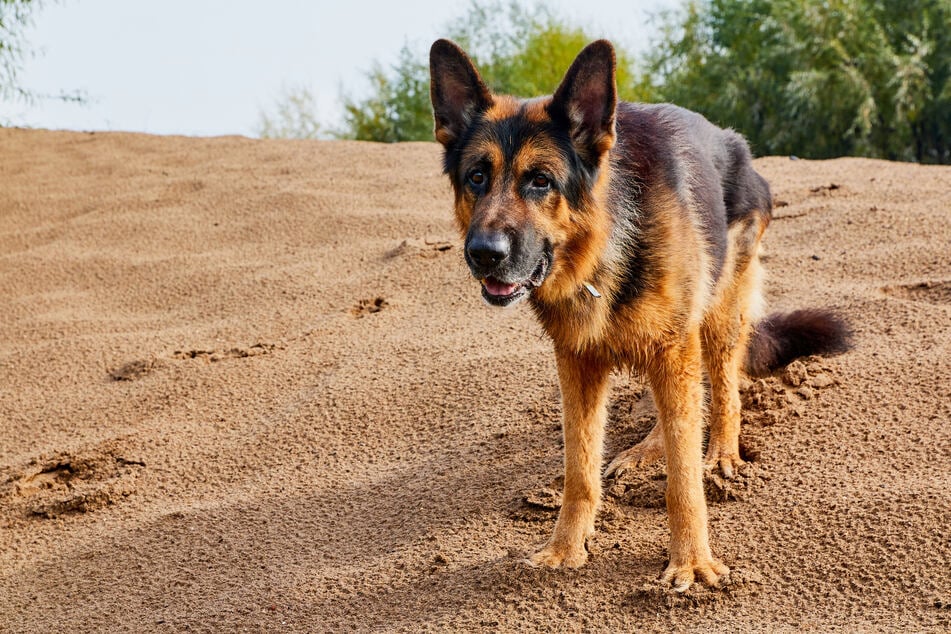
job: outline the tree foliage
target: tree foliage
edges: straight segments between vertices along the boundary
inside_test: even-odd
[[[580,51],[595,38],[583,29],[566,22],[541,3],[529,8],[516,0],[511,0],[507,3],[499,2],[488,3],[472,2],[464,17],[450,27],[448,37],[462,46],[472,58],[490,89],[496,92],[527,97],[550,94],[557,88],[569,66]],[[645,77],[636,77],[634,71],[634,57],[621,47],[616,46],[619,98],[630,100],[644,100],[650,97],[650,87]]]
[[[515,0],[508,2],[474,2],[468,6],[466,13],[447,29],[447,36],[465,48],[479,68],[488,86],[496,92],[526,96],[552,93],[575,56],[593,38],[579,28],[568,25],[542,6],[527,8]],[[428,55],[404,45],[396,62],[389,70],[376,65],[368,75],[372,90],[369,97],[362,99],[346,98],[343,137],[386,142],[432,139],[433,122],[429,93]],[[632,55],[618,49],[619,92],[624,99],[646,98],[649,83],[636,79],[632,70]]]
[[[432,114],[429,97],[429,71],[423,55],[414,52],[407,44],[400,51],[397,62],[387,71],[378,64],[366,75],[371,85],[371,95],[363,100],[344,97],[344,130],[336,132],[339,137],[382,142],[392,142],[422,140],[432,140]]]
[[[733,127],[748,137],[758,154],[793,154],[813,158],[853,155],[951,164],[951,0],[683,0],[683,6],[661,18],[659,33],[649,53],[639,59],[618,48],[618,96],[631,101],[669,101],[697,111],[720,125]],[[576,54],[593,38],[582,29],[562,21],[540,3],[533,8],[518,0],[472,0],[466,11],[444,32],[469,52],[492,90],[526,97],[552,93]],[[432,139],[427,51],[404,45],[392,67],[375,66],[367,75],[371,88],[366,98],[344,97],[344,121],[336,136],[386,142]]]
[[[951,162],[951,1],[940,0],[693,0],[665,20],[661,40],[649,59],[659,97],[700,112],[721,125],[732,126],[746,135],[760,154],[794,154],[814,158],[855,155],[927,162]]]

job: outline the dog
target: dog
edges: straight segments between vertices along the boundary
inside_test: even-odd
[[[550,540],[527,560],[535,566],[575,568],[584,564],[601,496],[602,449],[610,372],[624,368],[646,376],[658,409],[658,423],[642,442],[614,457],[604,475],[665,458],[667,471],[666,501],[670,532],[669,560],[660,578],[680,593],[698,580],[715,587],[725,583],[729,569],[711,554],[703,483],[704,468],[716,469],[730,479],[743,464],[738,443],[741,417],[738,383],[741,372],[765,374],[802,355],[843,352],[848,346],[848,325],[831,310],[801,310],[762,319],[760,241],[771,218],[772,199],[768,183],[752,168],[750,148],[740,134],[715,126],[697,113],[668,104],[636,104],[617,101],[615,50],[607,40],[594,41],[579,53],[553,95],[526,100],[490,92],[467,54],[452,41],[437,40],[430,51],[431,95],[437,140],[443,147],[443,166],[454,191],[454,216],[464,240],[464,258],[488,305],[509,306],[526,300],[553,344],[562,399],[565,466],[563,503]],[[710,381],[709,441],[703,454],[704,368]]]

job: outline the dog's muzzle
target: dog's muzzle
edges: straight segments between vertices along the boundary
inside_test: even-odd
[[[466,242],[465,257],[473,275],[482,282],[482,295],[487,303],[498,306],[508,306],[528,296],[532,289],[541,285],[547,275],[551,265],[551,249],[544,245],[537,249],[533,249],[535,256],[526,254],[524,245],[513,244],[513,240],[508,234],[501,232],[471,232]]]

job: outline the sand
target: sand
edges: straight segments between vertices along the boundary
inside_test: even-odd
[[[857,348],[841,357],[808,359],[747,387],[743,450],[752,465],[736,482],[708,481],[713,549],[733,570],[731,586],[718,592],[695,586],[682,598],[658,586],[667,544],[662,465],[609,480],[588,566],[576,571],[531,570],[520,561],[548,538],[560,500],[560,403],[551,348],[526,306],[502,312],[485,306],[466,270],[450,219],[451,196],[435,144],[269,141],[3,129],[0,143],[0,631],[355,631],[949,631],[951,613],[951,169],[855,159],[816,162],[771,156],[755,163],[773,185],[778,207],[766,239],[767,295],[772,309],[836,306],[854,323]],[[610,456],[643,437],[656,417],[640,378],[616,375],[607,437]]]

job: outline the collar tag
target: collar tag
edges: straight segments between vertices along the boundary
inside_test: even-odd
[[[595,298],[601,298],[601,295],[590,283],[586,282],[583,285],[586,290]]]

